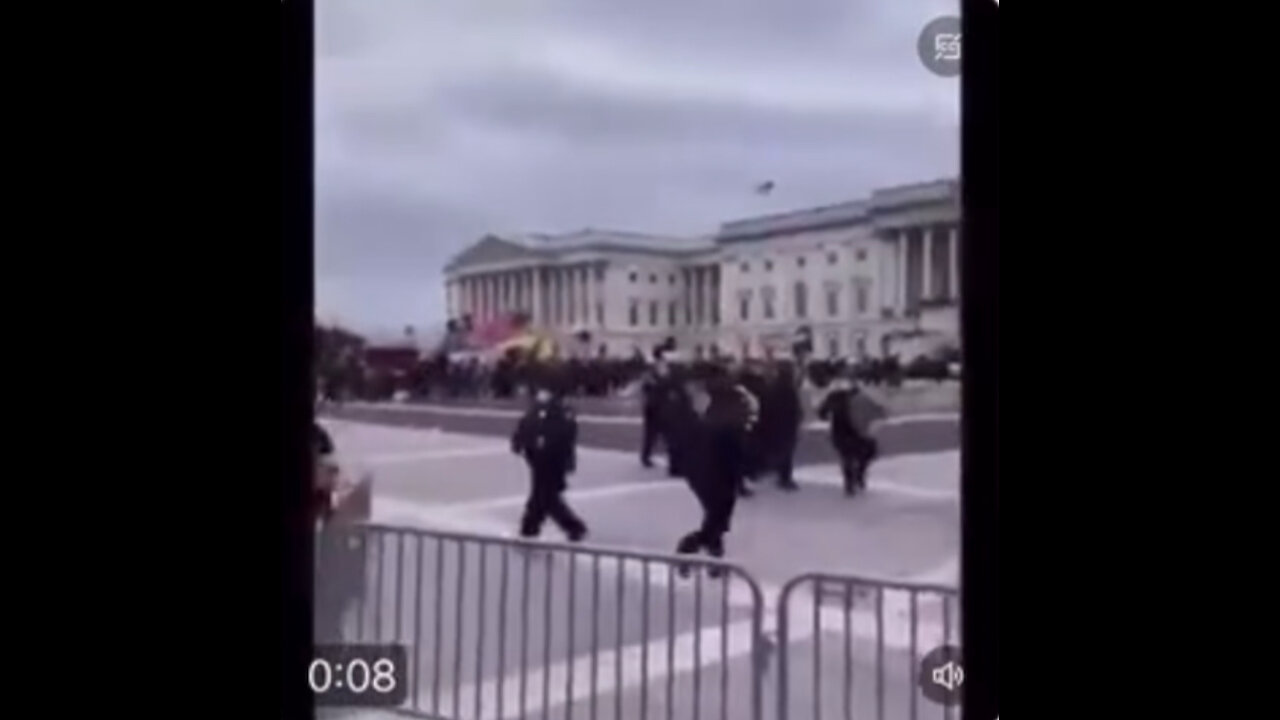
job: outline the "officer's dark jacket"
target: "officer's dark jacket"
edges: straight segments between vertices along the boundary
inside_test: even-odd
[[[767,398],[763,404],[767,408],[761,412],[769,414],[776,423],[775,431],[794,434],[797,430],[803,412],[798,390],[794,384],[794,378],[780,375],[772,381],[767,392]]]
[[[655,413],[659,412],[668,399],[668,395],[671,389],[672,383],[669,375],[665,377],[659,375],[651,370],[642,381],[641,388],[645,413]]]
[[[830,429],[833,436],[848,436],[854,434],[855,430],[851,406],[852,392],[847,389],[840,389],[829,392],[822,401],[817,411],[818,418],[830,421]]]
[[[701,416],[695,416],[695,420],[685,429],[684,436],[691,447],[688,480],[696,492],[712,499],[727,499],[733,497],[744,469],[742,453],[747,420],[742,402],[732,385],[724,384],[711,389],[709,405]]]
[[[557,473],[568,473],[576,469],[577,422],[573,410],[557,399],[544,402],[535,402],[519,421],[511,439],[513,452],[525,457],[530,466]]]
[[[682,435],[690,425],[696,422],[698,416],[693,404],[693,400],[683,384],[676,379],[667,378],[660,387],[662,393],[658,412],[667,440],[674,443],[683,443]]]

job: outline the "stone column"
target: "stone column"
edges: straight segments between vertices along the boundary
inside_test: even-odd
[[[552,324],[558,328],[563,325],[565,316],[564,297],[564,278],[562,268],[557,267],[552,270],[553,299],[552,308]]]
[[[698,300],[698,310],[694,315],[694,320],[701,327],[706,327],[712,323],[712,317],[710,313],[710,308],[707,304],[707,268],[696,268],[694,271],[694,291]]]
[[[711,280],[709,291],[709,295],[711,306],[710,314],[713,326],[718,326],[721,320],[720,313],[721,285],[720,264],[709,266],[709,273]]]
[[[933,236],[935,228],[927,227],[922,230],[922,273],[921,300],[932,299],[934,294],[933,261],[932,255],[933,247]]]
[[[528,271],[529,276],[525,280],[525,286],[529,292],[525,306],[525,310],[529,310],[529,316],[530,322],[535,325],[539,323],[538,314],[538,292],[540,289],[538,278],[539,269],[535,267]]]
[[[597,276],[599,262],[592,262],[587,265],[585,270],[588,277],[588,281],[587,285],[588,289],[587,297],[588,313],[588,326],[598,328],[599,324],[595,310],[600,298],[601,286],[602,285]]]
[[[960,294],[960,283],[961,275],[959,269],[959,258],[960,252],[958,227],[953,226],[947,229],[948,240],[950,281],[949,285],[950,297],[958,301]]]
[[[555,284],[554,267],[548,267],[544,269],[543,283],[544,305],[544,322],[547,327],[552,327],[554,324],[554,300]]]
[[[909,254],[908,250],[909,236],[905,229],[896,230],[897,237],[896,246],[896,291],[895,312],[898,317],[904,316],[907,308],[907,286]]]
[[[566,281],[566,327],[571,329],[577,325],[580,320],[579,314],[578,301],[580,289],[580,277],[576,266],[571,266],[565,269]]]
[[[580,269],[580,273],[582,281],[581,296],[581,304],[582,326],[587,327],[592,326],[592,319],[593,315],[592,310],[591,292],[593,280],[593,270],[591,264],[583,264]]]

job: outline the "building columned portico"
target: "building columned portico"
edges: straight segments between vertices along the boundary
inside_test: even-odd
[[[811,329],[817,356],[854,357],[894,353],[910,358],[941,344],[958,345],[957,308],[960,295],[958,184],[951,180],[877,190],[864,200],[724,223],[715,235],[698,238],[674,238],[592,229],[561,235],[485,236],[446,265],[446,305],[450,317],[469,315],[478,323],[512,312],[527,312],[536,324],[568,339],[581,329],[591,332],[591,347],[577,350],[625,355],[673,336],[692,353],[715,346],[723,353],[757,355],[788,349],[793,332],[804,325]]]

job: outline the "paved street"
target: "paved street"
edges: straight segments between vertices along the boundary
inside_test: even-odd
[[[436,428],[450,432],[507,437],[519,413],[510,402],[492,403],[488,407],[436,405],[349,404],[339,408],[326,408],[325,413],[331,417],[407,427]],[[955,413],[927,413],[894,418],[877,431],[883,455],[888,456],[956,450],[960,447],[959,420]],[[602,410],[603,401],[597,401],[594,407],[579,410],[581,444],[588,447],[618,450],[636,454],[640,444],[641,422],[635,415],[620,411],[596,413]],[[797,451],[797,465],[814,465],[836,462],[825,425],[810,421],[802,433]]]
[[[526,471],[489,419],[491,433],[476,434],[327,420],[345,465],[375,473],[374,521],[397,530],[377,539],[366,601],[348,621],[349,636],[366,642],[399,640],[417,649],[410,696],[421,711],[453,718],[519,718],[522,701],[530,717],[547,717],[612,718],[665,717],[669,697],[676,717],[692,717],[695,701],[702,717],[749,718],[755,608],[765,635],[776,642],[779,592],[787,580],[808,570],[955,585],[958,565],[958,452],[900,453],[873,466],[868,494],[852,500],[842,497],[835,466],[812,461],[798,473],[799,493],[782,493],[768,488],[740,504],[728,542],[729,558],[759,584],[758,604],[745,577],[714,578],[701,571],[681,580],[666,562],[516,550],[475,540],[460,542],[412,532],[415,527],[493,538],[513,536],[527,487]],[[909,717],[910,603],[902,592],[886,592],[878,607],[873,595],[851,595],[851,612],[824,596],[815,613],[813,594],[802,588],[790,601],[791,705],[811,718],[816,697],[825,717],[844,717],[845,640],[850,639],[847,669],[857,678],[848,701],[863,712],[875,710],[877,646],[885,656],[886,717]],[[697,525],[698,508],[683,483],[639,466],[633,452],[584,447],[568,498],[592,529],[587,545],[665,555],[680,535]],[[938,595],[919,595],[916,658],[941,642],[944,618]],[[764,718],[776,717],[777,651],[767,654]],[[819,688],[813,688],[812,656],[816,641],[823,659]],[[941,717],[940,709],[920,699],[918,717]],[[952,634],[959,609],[949,607]],[[545,538],[559,541],[559,532],[549,527]],[[639,428],[613,425],[632,434]]]

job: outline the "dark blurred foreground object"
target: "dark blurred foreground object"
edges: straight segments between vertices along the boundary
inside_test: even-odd
[[[333,458],[335,447],[327,432],[316,423],[315,513],[316,517],[314,634],[317,643],[338,643],[344,641],[342,629],[344,614],[364,594],[366,573],[366,539],[362,528],[371,519],[373,478],[367,475],[354,482],[345,477]]]

